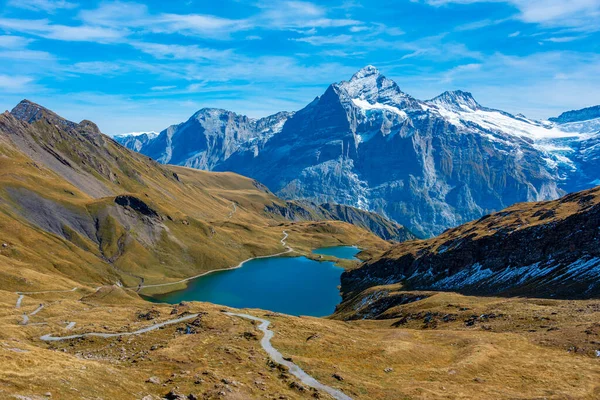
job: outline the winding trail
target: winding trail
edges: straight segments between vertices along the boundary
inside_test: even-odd
[[[22,301],[24,297],[24,295],[23,294],[19,294],[15,307],[15,308],[19,309],[21,306]]]
[[[110,338],[114,337],[139,335],[145,333],[156,330],[162,327],[182,322],[198,317],[200,314],[191,314],[178,318],[151,325],[147,327],[131,332],[109,333],[101,333],[95,332],[80,334],[59,337],[49,334],[41,336],[39,340],[48,341],[59,341],[79,338],[90,337]]]
[[[22,325],[27,325],[29,322],[29,317],[34,315],[41,311],[44,307],[43,303],[42,305],[41,303],[34,311],[28,314],[27,313],[23,313],[23,318]]]
[[[78,287],[74,287],[73,289],[67,290],[52,290],[44,291],[22,292],[14,292],[19,296],[18,298],[15,307],[17,309],[21,307],[22,301],[25,295],[39,294],[52,293],[65,293],[77,291]]]
[[[128,287],[128,289],[135,289],[139,292],[144,288],[148,288],[169,286],[184,283],[216,272],[234,270],[242,267],[246,263],[253,260],[257,259],[261,259],[275,257],[294,252],[294,249],[293,249],[287,245],[286,240],[289,236],[286,231],[281,231],[284,235],[280,241],[282,245],[286,248],[286,251],[275,254],[270,255],[253,257],[245,260],[235,266],[227,268],[211,270],[197,275],[180,280],[179,281],[166,283],[145,285],[142,283],[136,287]]]
[[[352,398],[340,391],[331,387],[321,383],[301,369],[301,368],[292,362],[284,359],[282,354],[272,346],[271,341],[274,335],[274,332],[268,329],[270,321],[246,314],[226,312],[226,315],[244,318],[260,322],[259,328],[264,334],[260,344],[263,348],[274,361],[287,367],[292,375],[296,376],[300,381],[306,385],[316,389],[321,390],[327,393],[337,400],[352,400]]]
[[[227,219],[231,219],[233,216],[237,211],[237,206],[235,202],[232,202],[232,210],[228,215]]]

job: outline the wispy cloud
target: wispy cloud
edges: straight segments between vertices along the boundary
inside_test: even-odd
[[[38,61],[55,59],[55,57],[49,53],[44,51],[39,51],[28,49],[27,46],[34,40],[18,36],[0,35],[0,58],[14,61],[27,60]]]
[[[318,46],[327,45],[336,45],[350,43],[354,38],[350,35],[328,35],[326,36],[310,36],[292,39],[292,40],[300,42],[305,42],[314,45]]]
[[[215,60],[232,56],[232,50],[219,50],[207,48],[202,48],[196,45],[188,45],[166,44],[143,42],[132,42],[131,45],[142,52],[149,54],[159,59],[188,60]]]
[[[595,31],[600,30],[598,23],[600,20],[600,2],[596,0],[491,0],[421,0],[430,5],[439,7],[451,4],[460,4],[464,5],[478,3],[506,3],[517,9],[520,12],[514,17],[524,22],[539,24],[554,27],[570,27],[585,30],[591,30]]]
[[[8,93],[23,93],[28,91],[32,89],[31,85],[34,81],[34,79],[28,76],[24,76],[4,75],[0,74],[0,89]]]
[[[25,19],[20,19],[0,18],[0,27],[6,31],[11,32],[18,32],[32,35],[48,39],[52,39],[64,41],[102,42],[106,43],[118,40],[125,36],[125,31],[89,25],[70,26],[52,23],[46,19],[29,20]]]
[[[70,9],[77,8],[78,4],[74,2],[63,0],[9,0],[8,5],[13,7],[35,11],[42,11],[52,13],[58,10],[65,9]]]
[[[585,37],[583,36],[564,36],[560,37],[552,37],[544,40],[546,41],[556,43],[567,43],[582,39]]]
[[[257,29],[270,30],[287,30],[292,29],[307,30],[317,28],[330,28],[360,25],[360,21],[344,18],[328,18],[326,9],[309,2],[297,1],[265,2],[256,4],[258,12],[245,18],[233,19],[206,14],[151,13],[146,5],[138,3],[116,1],[102,4],[97,9],[81,11],[80,17],[87,24],[115,29],[119,27],[155,33],[187,35],[226,40],[231,38],[232,33]]]

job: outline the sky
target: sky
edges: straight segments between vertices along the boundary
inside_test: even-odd
[[[203,107],[223,108],[258,118],[283,110],[298,110],[323,93],[329,84],[349,79],[359,68],[374,64],[383,74],[397,82],[402,90],[419,99],[429,99],[447,90],[467,90],[483,105],[544,120],[568,110],[600,104],[600,0],[344,0],[310,1],[217,0],[146,1],[0,0],[0,108],[9,110],[26,97],[71,120],[91,119],[107,134],[159,130],[188,119],[194,112]]]

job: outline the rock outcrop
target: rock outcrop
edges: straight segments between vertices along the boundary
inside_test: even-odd
[[[600,296],[600,187],[590,190],[571,194],[554,201],[535,203],[522,203],[448,231],[435,238],[423,241],[397,245],[381,256],[369,261],[358,269],[345,272],[342,276],[342,289],[346,299],[358,295],[366,289],[376,286],[400,283],[403,290],[422,290],[453,291],[476,295],[502,295],[556,298],[594,298]]]

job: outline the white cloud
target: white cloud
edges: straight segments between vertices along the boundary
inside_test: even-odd
[[[5,59],[9,59],[13,61],[26,60],[53,60],[54,56],[49,53],[42,51],[38,51],[27,49],[27,47],[33,40],[18,36],[0,35],[0,58]]]
[[[173,85],[167,85],[165,86],[154,86],[150,88],[150,90],[155,91],[165,91],[169,90],[174,89],[177,87]]]
[[[233,19],[204,14],[151,13],[146,5],[138,3],[116,1],[102,4],[97,9],[81,11],[80,16],[83,21],[90,25],[114,28],[121,27],[156,33],[169,34],[178,34],[204,37],[214,39],[229,39],[232,33],[257,29],[276,30],[307,30],[317,28],[329,28],[361,25],[360,21],[342,18],[328,18],[326,9],[309,2],[297,1],[266,2],[257,4],[258,12],[246,18]]]
[[[544,40],[546,41],[556,43],[566,43],[578,40],[584,38],[583,36],[565,36],[561,37],[552,37]]]
[[[341,18],[331,18],[327,17],[327,10],[310,2],[298,1],[281,1],[277,2],[265,2],[258,5],[263,11],[252,18],[256,25],[262,27],[272,29],[299,29],[322,28],[341,27],[357,25],[361,25],[361,22],[353,19]]]
[[[506,3],[516,8],[520,13],[515,17],[523,22],[540,24],[552,27],[568,27],[586,30],[596,31],[600,29],[600,2],[597,0],[423,0],[423,2],[435,6],[445,6],[451,4],[462,4],[464,5],[478,3]]]
[[[292,40],[299,42],[305,42],[316,46],[345,44],[350,43],[353,39],[353,37],[349,35],[331,35],[327,36],[311,36],[293,39]]]
[[[95,61],[90,62],[79,62],[65,68],[65,71],[79,74],[98,75],[105,76],[112,75],[116,75],[120,73],[126,72],[130,69],[126,65],[119,63],[115,62]]]
[[[525,115],[536,118],[546,118],[569,109],[581,108],[600,103],[600,92],[592,89],[600,87],[600,76],[597,72],[600,68],[600,55],[591,53],[551,51],[522,56],[511,56],[498,53],[481,60],[476,64],[453,68],[441,73],[398,78],[399,84],[410,93],[422,98],[430,98],[448,89],[460,89],[472,92],[478,101],[483,105]]]
[[[72,9],[78,7],[77,3],[72,2],[64,0],[10,0],[8,4],[13,7],[25,9],[35,11],[44,11],[50,13],[54,12],[61,9]]]
[[[7,31],[24,33],[45,38],[66,41],[83,41],[104,42],[106,43],[115,41],[125,36],[125,32],[101,27],[84,25],[76,26],[70,26],[50,23],[47,19],[27,20],[29,19],[20,19],[0,18],[0,27]]]
[[[22,48],[26,47],[31,41],[31,39],[23,38],[25,37],[6,35],[0,35],[0,47],[3,48],[13,49]]]
[[[29,91],[34,80],[33,78],[26,76],[15,76],[0,74],[0,89],[6,92],[11,93],[20,93]]]
[[[202,48],[196,45],[187,45],[165,44],[142,42],[132,42],[131,45],[142,52],[149,54],[159,59],[190,60],[216,60],[231,56],[232,52],[231,50],[218,50],[207,48]]]

